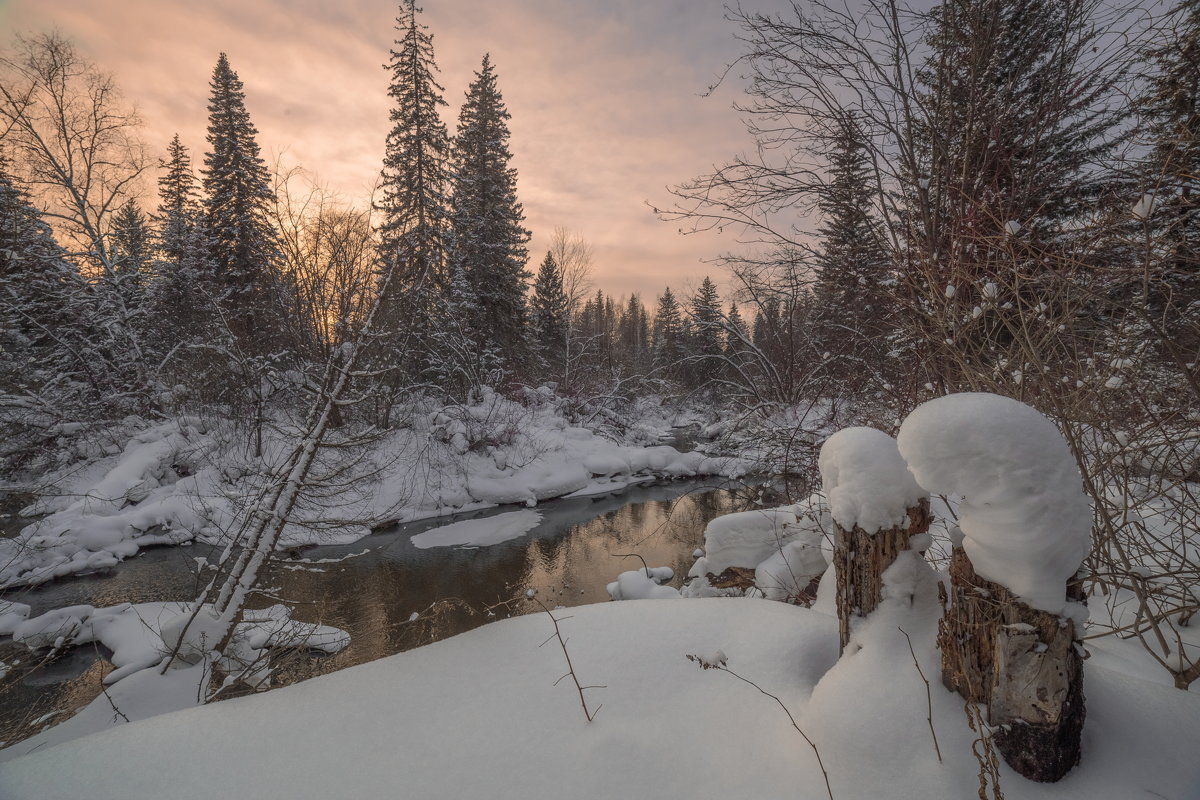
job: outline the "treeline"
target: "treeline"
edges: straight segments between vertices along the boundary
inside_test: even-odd
[[[378,190],[366,210],[338,203],[304,174],[265,163],[240,79],[225,54],[219,56],[209,84],[207,146],[198,165],[177,134],[156,164],[137,135],[139,122],[111,80],[57,33],[18,39],[0,63],[6,85],[0,113],[0,421],[8,432],[3,457],[19,460],[78,424],[210,410],[260,427],[271,405],[287,405],[318,389],[321,370],[359,331],[372,305],[379,303],[363,366],[353,375],[361,402],[338,411],[379,427],[393,425],[392,408],[415,391],[461,400],[478,387],[555,382],[561,391],[582,392],[638,374],[648,380],[700,379],[681,365],[684,351],[712,344],[687,328],[687,309],[665,294],[657,326],[635,295],[619,309],[600,291],[588,297],[590,252],[581,238],[559,229],[535,279],[527,268],[529,240],[509,148],[508,114],[493,64],[486,54],[466,93],[454,136],[440,117],[444,90],[437,82],[432,39],[411,0],[402,4],[390,70],[391,120]],[[141,194],[158,168],[156,204]],[[715,302],[715,292],[707,282],[702,304]]]

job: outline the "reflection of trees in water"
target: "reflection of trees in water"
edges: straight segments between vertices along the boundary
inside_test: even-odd
[[[342,547],[327,547],[305,553],[310,559],[336,558],[370,548],[369,553],[334,563],[274,563],[262,585],[270,587],[250,604],[257,609],[282,601],[292,607],[294,619],[337,626],[351,633],[351,644],[338,655],[315,657],[305,652],[273,655],[273,685],[282,685],[373,660],[455,635],[509,615],[541,610],[523,597],[529,587],[550,607],[609,601],[605,586],[621,572],[641,567],[637,559],[619,559],[613,553],[639,552],[651,566],[671,566],[676,572],[675,586],[681,585],[708,521],[719,514],[763,505],[761,487],[737,484],[721,489],[676,484],[633,488],[621,495],[558,500],[539,508],[544,520],[528,537],[479,549],[441,548],[418,550],[409,541],[415,533],[455,520],[449,519],[408,526]],[[152,551],[107,578],[79,579],[52,587],[39,602],[46,608],[81,603],[108,605],[123,601],[184,600],[194,597],[193,555],[205,551],[198,547],[189,550]],[[100,676],[111,667],[100,661],[79,678],[54,687],[32,691],[31,696],[0,713],[33,719],[56,708],[81,706],[100,694]],[[38,714],[26,717],[25,708],[42,709]]]

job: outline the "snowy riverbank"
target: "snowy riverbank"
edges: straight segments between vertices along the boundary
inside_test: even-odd
[[[441,798],[781,797],[824,798],[827,792],[814,756],[776,703],[730,675],[699,668],[684,656],[724,651],[730,668],[780,698],[820,749],[834,797],[953,798],[975,796],[978,768],[960,699],[933,681],[933,721],[944,760],[938,762],[926,720],[926,695],[899,627],[910,633],[926,675],[936,675],[936,598],[918,591],[915,602],[889,605],[861,634],[862,650],[837,662],[836,622],[819,611],[751,599],[620,602],[558,612],[580,681],[606,687],[587,692],[591,709],[604,704],[594,722],[586,722],[571,680],[554,685],[566,668],[558,647],[538,647],[554,629],[544,613],[496,623],[449,640],[273,692],[168,714],[34,752],[3,765],[0,794],[7,798],[123,800],[134,797]],[[1200,698],[1165,685],[1111,654],[1104,639],[1087,669],[1088,716],[1082,764],[1058,785],[1034,785],[1000,766],[1005,797],[1103,800],[1144,796],[1191,797],[1200,785],[1193,744],[1200,735]]]
[[[749,471],[751,463],[739,458],[717,458],[653,443],[667,436],[671,420],[661,413],[629,425],[621,443],[567,420],[561,401],[552,394],[533,392],[520,403],[489,392],[471,405],[413,409],[409,426],[389,433],[359,449],[349,461],[345,451],[330,449],[322,468],[324,479],[315,481],[286,527],[280,547],[353,542],[380,525],[508,504],[533,505],[552,498],[614,491],[644,480],[701,476],[737,477]],[[185,418],[115,433],[43,477],[41,497],[23,513],[42,516],[12,539],[0,539],[0,588],[37,584],[57,577],[106,569],[147,546],[202,541],[220,544],[288,447],[282,428],[267,436],[261,457],[247,453],[247,442],[215,422]]]

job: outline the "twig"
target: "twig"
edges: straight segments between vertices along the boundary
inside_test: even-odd
[[[555,630],[554,635],[546,639],[539,647],[550,641],[550,639],[557,638],[567,663],[568,671],[556,681],[555,685],[567,676],[571,677],[577,689],[582,707],[587,721],[591,722],[602,707],[602,704],[593,711],[589,711],[584,694],[585,689],[608,688],[602,685],[591,685],[585,686],[581,685],[575,672],[570,656],[558,625],[559,619],[555,617],[548,606],[539,599],[533,598],[542,608],[552,620]]]
[[[914,665],[925,685],[927,697],[927,718],[935,750],[939,763],[943,762],[932,719],[932,711],[931,688],[930,683],[924,674],[918,662],[910,636],[903,628],[897,628],[906,638],[913,660]]]
[[[620,558],[637,557],[642,563],[648,579],[652,579],[653,577],[646,561],[641,555],[636,553],[624,554],[620,554],[614,553],[613,555]]]
[[[131,722],[127,715],[122,712],[116,705],[113,699],[104,685],[102,680],[101,683],[101,690],[114,712],[114,722],[117,715],[120,717],[127,723]]]
[[[822,772],[829,800],[834,800],[828,775],[816,745],[798,725],[790,711],[779,697],[765,690],[754,682],[729,669],[723,660],[717,664],[693,654],[688,654],[685,658],[696,663],[703,669],[715,669],[725,672],[756,689],[765,696],[774,700],[786,714],[792,726],[802,737],[814,752],[818,765]]]

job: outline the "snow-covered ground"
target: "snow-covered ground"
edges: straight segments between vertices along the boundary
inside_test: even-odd
[[[994,549],[1011,540],[1021,546],[1020,562],[1046,571],[997,567],[1023,597],[1058,602],[1068,559],[1077,566],[1087,502],[1080,503],[1078,477],[1046,420],[1019,419],[1021,409],[996,407],[955,435],[954,415],[975,418],[979,397],[960,396],[963,407],[913,412],[896,441],[878,431],[849,430],[831,438],[820,464],[826,489],[797,504],[725,515],[710,522],[684,592],[665,586],[671,568],[649,567],[622,572],[607,588],[615,603],[554,611],[587,703],[588,721],[560,650],[547,643],[556,628],[544,613],[502,622],[426,647],[261,695],[196,707],[206,681],[202,663],[168,670],[137,669],[160,658],[180,609],[137,606],[63,608],[30,620],[20,605],[0,606],[0,627],[33,647],[96,640],[112,648],[121,679],[72,719],[0,752],[0,798],[280,796],[547,797],[970,797],[980,791],[980,750],[961,701],[937,681],[938,571],[955,534]],[[1200,698],[1172,687],[1169,674],[1134,638],[1088,638],[1083,763],[1056,785],[1033,784],[999,764],[1000,787],[1007,798],[1200,797],[1200,764],[1193,755],[1200,728]],[[582,493],[688,469],[745,467],[667,448],[620,445],[567,425],[554,413],[496,434],[497,407],[480,404],[481,427],[438,411],[422,440],[422,461],[467,464],[457,472],[426,470],[421,497],[446,499],[453,485],[463,505],[541,500],[540,493]],[[885,572],[882,606],[856,625],[840,661],[829,554],[832,520],[870,530],[896,525],[928,488],[952,493],[932,500],[932,534]],[[525,509],[441,527],[413,539],[417,547],[488,546],[522,534],[539,521],[540,511]],[[97,484],[141,496],[162,457],[125,452],[114,469],[95,473]],[[250,650],[270,647],[287,611],[278,606],[249,618],[242,636]],[[1129,600],[1117,594],[1092,603],[1090,633],[1121,627]],[[139,502],[98,502],[96,492],[76,499],[76,513],[111,517],[154,496],[152,485]],[[340,646],[344,633],[310,626],[294,633],[312,646]],[[728,589],[709,583],[726,570],[754,586]],[[812,609],[759,598],[811,600],[812,581],[823,574]],[[385,469],[375,486],[376,497],[396,496]],[[1191,654],[1200,644],[1190,626],[1177,645]],[[820,762],[791,720],[817,745]],[[1006,516],[987,506],[998,496]],[[1015,419],[1018,436],[1000,430]]]
[[[925,689],[899,627],[911,636],[925,675],[936,676],[936,598],[926,582],[908,598],[889,603],[857,635],[863,648],[838,662],[836,621],[822,612],[763,600],[725,599],[621,602],[557,612],[580,682],[604,686],[586,693],[591,710],[603,705],[593,723],[586,722],[571,680],[555,683],[567,668],[558,647],[538,647],[554,630],[545,613],[499,622],[440,643],[264,694],[168,714],[37,751],[4,764],[0,774],[0,796],[14,800],[251,797],[577,798],[690,797],[825,798],[826,786],[813,754],[776,702],[729,674],[700,668],[685,656],[725,654],[729,668],[780,698],[820,751],[834,798],[963,798],[977,796],[978,768],[961,700],[932,680],[933,724],[943,758],[938,761],[928,725]],[[1200,697],[1171,688],[1115,659],[1094,658],[1085,669],[1088,711],[1082,764],[1057,785],[1034,784],[999,766],[1005,797],[1093,800],[1198,796],[1200,775],[1194,744],[1200,737]]]
[[[718,458],[651,443],[668,435],[670,419],[661,415],[628,427],[622,444],[567,421],[561,400],[547,390],[533,392],[520,403],[488,392],[471,405],[413,409],[409,416],[410,425],[385,435],[347,463],[342,451],[330,450],[320,471],[328,476],[306,493],[284,532],[280,547],[353,542],[379,525],[507,504],[533,505],[555,497],[609,492],[649,479],[716,475],[735,478],[750,470],[750,462],[736,458]],[[36,584],[59,577],[105,569],[151,545],[222,541],[287,447],[287,437],[270,427],[261,459],[246,454],[247,441],[200,419],[186,418],[119,432],[99,452],[87,451],[43,479],[40,498],[22,513],[42,516],[14,538],[0,539],[0,588]]]

